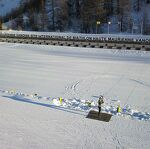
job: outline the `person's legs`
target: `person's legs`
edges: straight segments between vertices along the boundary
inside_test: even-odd
[[[99,111],[98,115],[99,115],[101,111],[101,107],[99,105]]]

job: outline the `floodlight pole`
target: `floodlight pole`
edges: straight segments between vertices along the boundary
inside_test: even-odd
[[[111,23],[109,20],[108,25],[108,35],[110,32],[110,26],[109,26]]]
[[[143,22],[141,22],[141,36],[143,33]]]
[[[96,23],[96,35],[98,32],[98,25],[102,24],[100,23],[102,22],[98,21]]]

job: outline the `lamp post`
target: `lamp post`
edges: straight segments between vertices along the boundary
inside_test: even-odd
[[[119,32],[121,35],[121,22],[120,21],[118,22],[119,28]]]
[[[141,22],[141,36],[143,33],[143,22]]]
[[[134,32],[134,23],[133,21],[132,28],[132,35]]]
[[[96,24],[96,35],[98,32],[97,33],[98,28],[98,24],[99,26],[101,22],[99,21],[97,21]]]
[[[109,20],[108,25],[108,35],[110,32],[110,28],[111,22]]]

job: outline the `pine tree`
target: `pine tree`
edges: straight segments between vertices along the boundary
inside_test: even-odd
[[[55,29],[57,29],[61,31],[65,29],[67,26],[68,28],[68,16],[69,18],[68,11],[68,5],[67,0],[63,0],[59,1],[55,1],[55,5],[57,9],[56,8],[54,14],[55,12]]]
[[[149,20],[148,15],[148,13],[145,9],[144,11],[143,24],[143,33],[147,35],[149,35],[150,33],[150,22],[147,20]]]
[[[41,29],[42,31],[46,31],[48,28],[48,18],[46,13],[45,4],[45,0],[41,0],[41,6],[39,14],[40,17],[39,18],[41,21]]]

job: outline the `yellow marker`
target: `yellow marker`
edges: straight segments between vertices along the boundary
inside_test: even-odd
[[[10,92],[8,93],[14,94],[16,92],[14,91],[16,90],[12,89],[8,91]]]
[[[121,113],[121,108],[119,104],[117,108],[117,113]]]
[[[60,104],[62,105],[62,97],[59,97]]]

